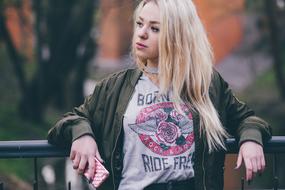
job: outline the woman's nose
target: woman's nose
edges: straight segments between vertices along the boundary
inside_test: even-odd
[[[138,34],[139,37],[145,39],[148,37],[147,30],[147,28],[145,27],[143,27],[139,29]]]

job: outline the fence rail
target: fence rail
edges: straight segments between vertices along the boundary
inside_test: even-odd
[[[28,141],[0,141],[0,158],[35,158],[35,157],[39,158],[48,157],[67,157],[69,154],[69,150],[52,145],[47,142],[47,140],[30,140]],[[265,153],[285,153],[285,136],[273,136],[271,140],[264,146]],[[226,140],[226,144],[228,148],[227,153],[231,154],[238,152],[238,147],[236,142],[233,138]]]
[[[67,149],[62,148],[49,144],[47,140],[31,140],[27,141],[0,141],[0,158],[33,158],[37,157],[37,158],[58,157],[67,157],[69,154],[69,150]]]
[[[34,158],[34,175],[35,181],[33,185],[34,190],[38,190],[38,177],[37,158],[60,157],[68,157],[70,152],[68,148],[61,148],[50,144],[45,140],[29,140],[27,141],[0,141],[0,159],[11,158]],[[278,178],[276,174],[277,169],[276,160],[276,155],[281,153],[285,153],[285,136],[273,136],[271,140],[264,145],[264,152],[266,153],[273,154],[274,158],[273,163],[273,168],[274,178],[273,189],[276,190],[278,189]],[[227,139],[226,143],[227,149],[227,154],[233,154],[238,152],[238,147],[237,142],[233,139]],[[241,189],[244,189],[244,179],[241,179]],[[4,190],[4,184],[0,182],[0,190]],[[69,181],[68,190],[71,190],[70,182]]]

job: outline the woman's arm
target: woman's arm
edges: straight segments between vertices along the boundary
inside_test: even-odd
[[[65,147],[70,147],[72,142],[78,138],[84,135],[88,135],[94,137],[95,137],[94,132],[99,127],[94,124],[96,123],[97,125],[101,123],[100,118],[101,120],[102,111],[101,107],[104,106],[105,96],[106,89],[105,80],[104,80],[97,84],[92,95],[88,96],[85,100],[83,104],[78,107],[75,107],[72,112],[67,113],[49,130],[47,138],[50,144],[54,144],[58,146]],[[94,121],[95,111],[96,113],[96,121]]]
[[[99,161],[103,161],[99,153],[97,144],[95,140],[95,134],[96,128],[95,123],[100,123],[97,118],[103,118],[99,115],[101,115],[100,107],[102,107],[104,102],[105,96],[106,84],[105,86],[103,81],[96,86],[93,94],[87,97],[82,105],[78,107],[74,108],[74,110],[64,115],[63,118],[58,121],[53,128],[50,129],[48,133],[48,139],[49,143],[54,144],[58,146],[65,147],[71,147],[70,158],[73,163],[73,168],[77,170],[78,173],[82,174],[88,164],[88,171],[90,179],[92,179],[94,175],[95,165],[94,156],[98,158]],[[96,122],[94,122],[94,114],[96,111]]]
[[[260,118],[255,115],[254,111],[250,108],[243,102],[241,101],[234,95],[227,82],[226,83],[216,70],[214,73],[214,85],[216,89],[217,94],[214,95],[218,96],[219,102],[218,109],[221,110],[219,114],[223,113],[221,117],[228,133],[236,138],[240,146],[246,141],[252,141],[257,143],[261,145],[267,141],[271,138],[271,129],[267,122]]]
[[[221,76],[217,72],[217,75],[219,78],[221,96],[220,96],[223,103],[223,107],[226,114],[226,126],[228,131],[231,135],[235,136],[239,143],[240,148],[237,163],[237,169],[241,166],[242,161],[244,162],[246,170],[246,179],[251,180],[255,173],[264,171],[265,166],[265,162],[263,150],[263,142],[268,141],[271,137],[271,131],[270,127],[267,122],[260,118],[256,116],[254,112],[244,103],[237,99],[234,95],[227,82],[224,81]]]

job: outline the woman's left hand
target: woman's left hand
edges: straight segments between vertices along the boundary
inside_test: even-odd
[[[246,180],[249,181],[254,177],[254,174],[263,172],[265,168],[265,159],[263,151],[263,147],[259,144],[252,141],[247,141],[242,144],[239,151],[237,162],[236,169],[240,168],[243,160],[245,165],[246,171]]]

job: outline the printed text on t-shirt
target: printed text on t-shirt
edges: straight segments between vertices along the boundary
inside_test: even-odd
[[[145,94],[139,93],[138,94],[137,104],[138,106],[149,105],[155,103],[170,101],[169,94],[159,95],[159,91],[153,91],[155,92]]]
[[[192,169],[193,164],[192,161],[192,155],[191,153],[188,157],[184,156],[177,156],[172,158],[168,157],[164,158],[151,156],[143,154],[142,155],[142,160],[144,165],[145,171],[146,172],[152,172],[170,169],[171,167],[172,166],[174,170],[188,169]],[[173,162],[173,164],[171,164],[168,162]]]

